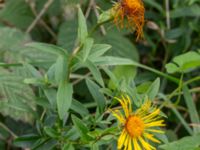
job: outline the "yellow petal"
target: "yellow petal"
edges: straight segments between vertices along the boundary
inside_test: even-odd
[[[148,133],[145,133],[144,136],[148,139],[156,143],[162,143],[160,141],[153,137],[153,135]]]
[[[130,139],[129,141],[128,150],[132,150],[132,140]]]
[[[144,148],[146,149],[144,150],[156,150],[155,147],[151,146],[150,144],[145,141],[144,140],[143,138],[139,137],[139,140]]]
[[[150,132],[159,133],[163,134],[164,132],[165,131],[154,129],[145,129],[145,130]]]
[[[163,124],[164,120],[158,120],[160,121],[149,122],[151,123],[146,123],[145,126],[146,128],[150,127],[161,126],[165,126],[165,124]]]
[[[121,114],[119,110],[112,111],[111,109],[111,111],[114,117],[115,116],[120,122],[120,123],[124,124],[125,123],[125,119],[122,114]]]
[[[158,115],[159,115],[160,111],[160,109],[157,109],[155,110],[151,113],[148,115],[144,117],[143,116],[143,120],[147,120],[148,119],[149,120]]]
[[[133,140],[134,150],[141,150],[141,148],[139,144],[138,143],[137,139],[133,138]]]
[[[118,139],[118,149],[121,149],[124,144],[124,143],[126,139],[127,133],[125,129],[124,128],[119,138]]]
[[[130,114],[129,113],[128,104],[126,100],[117,98],[116,96],[115,99],[117,99],[120,103],[122,107],[126,117],[127,117],[127,119]]]
[[[131,139],[129,135],[127,135],[127,137],[124,143],[124,150],[127,150],[128,149],[128,145]]]

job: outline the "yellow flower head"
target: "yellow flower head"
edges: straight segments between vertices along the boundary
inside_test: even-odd
[[[116,3],[113,8],[114,20],[115,24],[119,27],[123,28],[124,26],[131,29],[132,30],[136,29],[137,40],[142,36],[143,32],[144,19],[144,15],[145,9],[142,0],[118,0],[120,1]],[[124,23],[124,19],[126,18],[127,19],[127,23]]]
[[[149,101],[145,102],[141,108],[140,108],[135,112],[132,111],[132,107],[130,98],[127,95],[125,98],[123,95],[121,99],[117,98],[116,98],[120,103],[122,107],[124,112],[123,114],[118,110],[113,110],[112,112],[115,117],[119,120],[121,126],[123,126],[123,129],[120,136],[118,140],[118,149],[120,149],[124,148],[124,150],[133,150],[134,146],[134,150],[143,150],[141,149],[150,150],[156,150],[156,148],[149,144],[146,140],[151,141],[156,143],[160,143],[160,141],[155,138],[153,134],[154,133],[165,133],[159,129],[155,129],[155,127],[158,127],[165,126],[164,121],[165,120],[161,120],[159,115],[160,111],[159,109],[155,108],[153,108],[151,102]]]

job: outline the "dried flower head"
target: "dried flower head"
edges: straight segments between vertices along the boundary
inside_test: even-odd
[[[118,140],[118,149],[131,150],[143,150],[141,149],[150,150],[155,150],[157,149],[147,142],[149,141],[157,143],[160,143],[160,141],[154,137],[153,133],[164,133],[163,131],[156,127],[158,127],[165,126],[164,121],[165,120],[160,119],[159,112],[160,114],[160,110],[156,108],[153,108],[151,102],[149,101],[145,102],[137,111],[133,112],[130,98],[128,96],[124,97],[120,98],[122,99],[116,98],[120,103],[123,109],[124,114],[119,111],[121,110],[112,110],[113,115],[118,119],[120,124],[123,128],[120,136]]]
[[[113,8],[114,22],[118,27],[123,28],[125,27],[130,29],[132,30],[136,30],[137,40],[141,37],[143,33],[144,19],[144,15],[145,9],[142,0],[118,0],[120,1],[116,3]],[[124,21],[126,17],[127,21],[126,24]]]

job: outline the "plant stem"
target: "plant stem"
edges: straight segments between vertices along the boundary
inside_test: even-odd
[[[7,126],[0,122],[0,126],[8,132],[15,138],[19,137],[7,127]]]

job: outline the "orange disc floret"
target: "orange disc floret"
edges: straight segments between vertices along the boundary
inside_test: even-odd
[[[122,0],[115,4],[113,10],[114,10],[113,15],[114,13],[114,22],[118,27],[122,28],[127,27],[125,28],[129,28],[132,30],[136,30],[137,40],[141,37],[143,33],[144,19],[144,15],[145,9],[142,0]],[[125,17],[127,20],[127,22],[125,24],[124,21]]]

